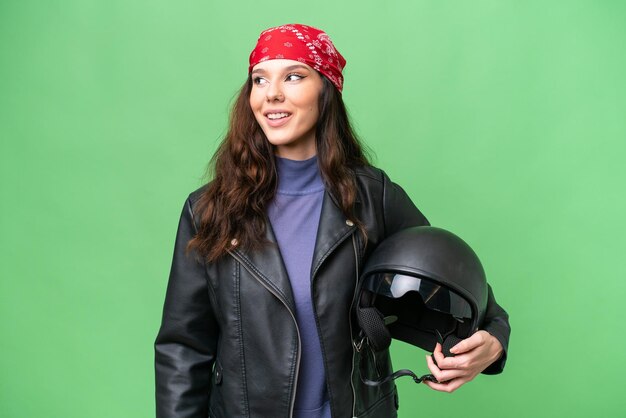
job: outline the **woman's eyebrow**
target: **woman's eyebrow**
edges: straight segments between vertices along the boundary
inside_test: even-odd
[[[309,69],[310,68],[304,65],[296,64],[295,65],[291,65],[283,68],[281,72],[287,72],[299,69],[308,71]],[[264,74],[268,72],[266,70],[262,68],[257,68],[259,69],[255,69],[250,73],[253,74]]]
[[[292,65],[285,68],[285,71],[292,71],[296,69],[303,69],[308,71],[309,69],[310,68],[304,65],[296,64],[294,65]]]

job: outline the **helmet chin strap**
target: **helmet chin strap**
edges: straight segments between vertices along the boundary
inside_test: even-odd
[[[396,371],[389,375],[381,379],[375,380],[368,379],[366,376],[367,373],[364,366],[364,359],[365,353],[361,349],[366,348],[368,355],[375,356],[374,350],[367,339],[368,338],[364,338],[365,344],[362,343],[357,346],[357,350],[361,351],[361,355],[359,369],[361,380],[365,385],[376,387],[404,376],[410,376],[415,383],[421,383],[424,381],[430,381],[435,383],[439,383],[435,377],[431,374],[428,374],[418,377],[415,373],[408,369],[403,369]]]
[[[415,373],[408,369],[403,369],[396,371],[389,375],[381,379],[375,380],[368,379],[366,376],[367,373],[364,366],[364,353],[362,353],[359,368],[361,380],[365,385],[376,387],[404,376],[408,376],[412,378],[414,382],[418,384],[424,381],[428,381],[436,383],[441,383],[431,374],[426,374],[418,377]],[[442,346],[445,357],[455,356],[448,350],[458,343],[461,339],[453,335],[448,335],[445,339],[438,330],[434,330],[438,341]],[[362,351],[363,348],[366,348],[368,353],[374,357],[375,349],[367,337],[363,337],[360,344],[357,345],[357,351]],[[431,355],[436,365],[437,363],[433,356]]]
[[[394,372],[389,375],[376,380],[369,379],[365,365],[366,355],[371,356],[372,363],[376,364],[376,353],[388,349],[391,344],[392,338],[388,326],[397,326],[398,316],[394,315],[385,316],[376,307],[372,306],[373,302],[372,297],[365,292],[361,297],[361,302],[366,306],[357,306],[356,310],[357,318],[361,331],[358,338],[354,343],[354,347],[361,355],[359,361],[359,369],[361,380],[366,386],[379,386],[403,376],[410,376],[416,384],[425,381],[439,383],[432,373],[419,376],[409,369],[402,369]],[[461,321],[457,319],[438,323],[438,326],[447,328],[442,332],[438,327],[418,332],[413,328],[411,335],[412,341],[407,341],[421,347],[427,347],[432,346],[433,337],[442,345],[442,352],[445,357],[455,356],[449,350],[461,340],[454,334]],[[432,360],[436,363],[435,358],[431,354]],[[401,330],[396,329],[396,334]]]
[[[389,375],[382,379],[378,380],[371,380],[364,377],[365,371],[363,367],[363,362],[361,359],[361,367],[360,371],[361,375],[361,381],[366,385],[375,387],[396,379],[403,376],[408,376],[412,377],[415,383],[421,383],[424,381],[428,381],[436,383],[439,383],[435,377],[431,374],[427,374],[419,377],[414,373],[410,370],[406,369],[402,369],[395,372]]]

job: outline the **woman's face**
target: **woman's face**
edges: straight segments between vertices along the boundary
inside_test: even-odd
[[[250,105],[256,119],[271,144],[275,146],[276,154],[281,157],[297,160],[302,160],[310,158],[316,154],[315,139],[316,126],[319,116],[318,101],[323,85],[322,79],[318,72],[306,64],[294,60],[276,59],[259,63],[253,67],[251,74],[253,84],[249,100]]]

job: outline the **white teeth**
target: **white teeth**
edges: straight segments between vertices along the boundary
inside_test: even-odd
[[[289,116],[289,114],[284,112],[280,113],[271,113],[267,114],[267,117],[271,120],[273,120],[283,118]]]

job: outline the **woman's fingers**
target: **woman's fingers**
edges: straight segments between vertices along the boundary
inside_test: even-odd
[[[427,356],[426,359],[429,370],[438,381],[438,383],[432,382],[426,380],[422,382],[432,389],[443,392],[451,393],[473,378],[473,376],[467,376],[466,371],[457,369],[441,370],[434,362],[431,356]]]
[[[479,331],[468,338],[463,340],[454,346],[451,350],[456,356],[445,357],[443,354],[441,344],[437,343],[432,355],[426,358],[428,368],[439,383],[424,381],[425,384],[434,390],[451,393],[466,383],[472,380],[483,370],[502,354],[502,347],[498,340],[485,331]]]
[[[443,392],[451,393],[457,389],[465,383],[462,379],[455,379],[449,382],[441,383],[436,383],[428,381],[423,382],[432,389]]]
[[[426,358],[428,368],[432,375],[441,383],[449,381],[456,379],[465,375],[465,371],[458,369],[453,369],[443,370],[436,365],[432,358],[428,355]]]
[[[433,352],[433,355],[438,367],[443,370],[446,369],[455,369],[462,368],[464,358],[454,357],[445,357],[442,351],[441,345],[438,342]]]
[[[469,337],[461,341],[451,348],[450,352],[454,354],[461,354],[470,351],[479,346],[485,344],[485,337],[484,332],[478,331]]]

